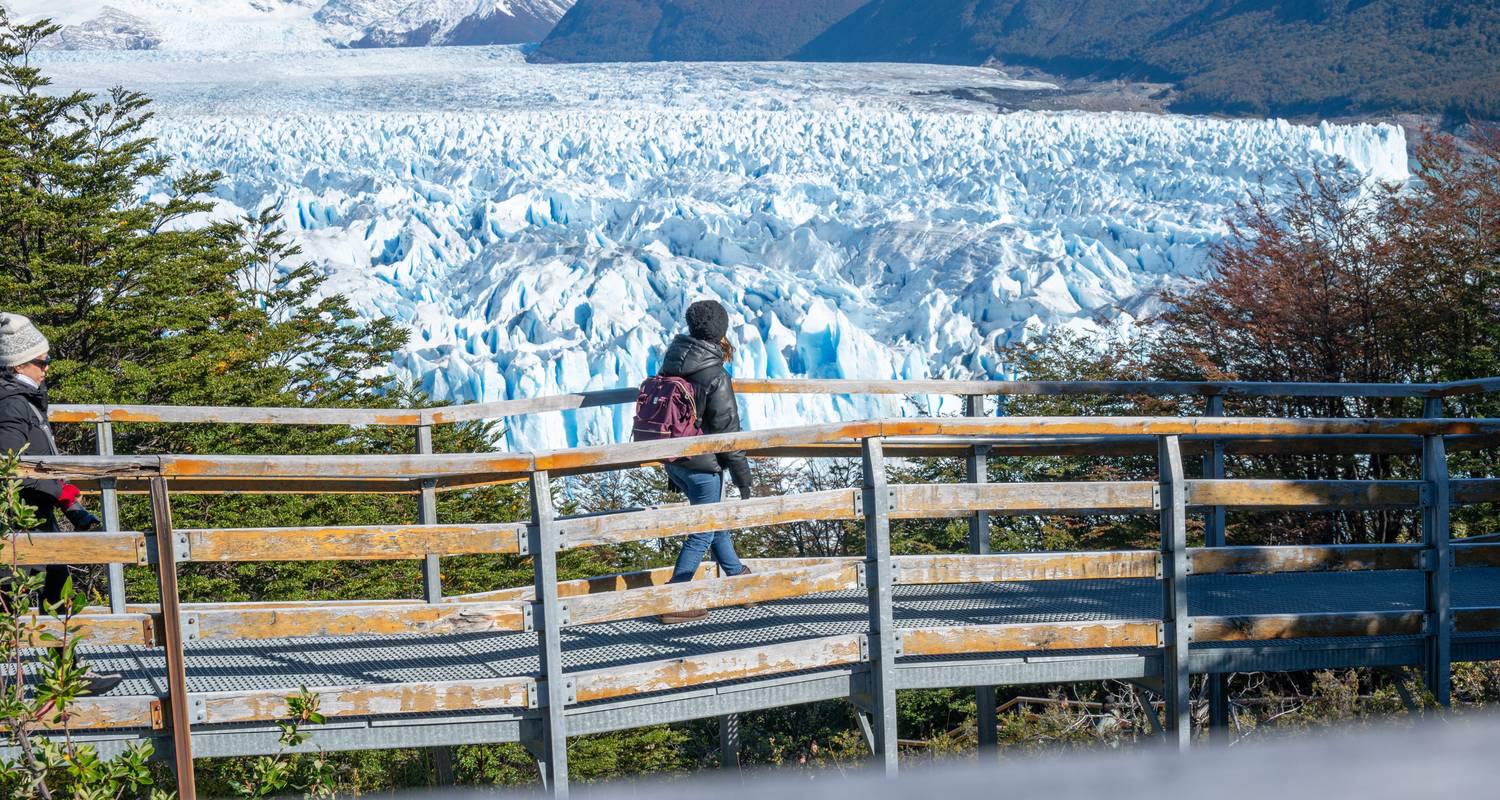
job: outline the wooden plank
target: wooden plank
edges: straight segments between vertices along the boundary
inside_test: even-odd
[[[1155,620],[1121,620],[1094,622],[1032,623],[904,629],[900,631],[901,654],[905,656],[928,655],[951,655],[1046,650],[1113,648],[1154,648],[1160,646],[1159,623]]]
[[[1454,627],[1456,633],[1487,633],[1500,631],[1500,607],[1462,607],[1453,609]]]
[[[887,439],[886,453],[894,457],[963,457],[975,443],[988,446],[992,457],[1079,456],[1130,456],[1155,454],[1156,438],[1148,436],[1121,435],[1117,436],[1025,437],[932,437]],[[1421,437],[1394,435],[1309,435],[1294,438],[1276,437],[1243,437],[1226,439],[1226,452],[1231,455],[1298,454],[1415,454],[1421,451]],[[835,443],[799,445],[750,451],[753,456],[772,458],[856,458],[860,452],[857,442]],[[1469,451],[1500,446],[1500,437],[1492,435],[1448,437],[1450,452]],[[1183,455],[1200,455],[1211,449],[1211,443],[1204,439],[1185,437],[1182,442]]]
[[[157,477],[152,480],[150,504],[156,550],[161,556],[156,567],[161,608],[161,631],[168,691],[165,716],[169,719],[178,792],[182,800],[195,800],[196,794],[191,733],[192,716],[190,712],[185,667],[184,637],[177,577],[178,564],[174,553],[174,531],[167,479]]]
[[[172,487],[174,495],[230,495],[234,494],[279,495],[375,494],[391,495],[416,494],[419,490],[420,478],[322,478],[318,477],[290,478],[173,478]],[[118,481],[117,487],[121,494],[143,494],[149,491],[149,480],[127,478]],[[88,480],[74,481],[87,491]]]
[[[506,474],[525,473],[531,470],[531,456],[526,454],[471,453],[467,454],[297,455],[256,456],[226,455],[205,456],[173,455],[159,456],[161,474],[171,478],[270,478],[289,477],[335,479],[437,478],[447,475]],[[670,442],[681,442],[690,440],[664,440]]]
[[[1345,545],[1341,546],[1240,546],[1190,549],[1189,556],[1192,574],[1300,573],[1315,572],[1341,572],[1383,570],[1421,570],[1423,546],[1419,545]]]
[[[316,608],[285,608],[184,610],[184,618],[190,627],[196,625],[196,639],[256,640],[303,637],[374,635],[439,635],[513,632],[525,630],[525,604],[517,602],[462,604],[390,604]]]
[[[1452,502],[1456,505],[1470,505],[1500,502],[1500,479],[1451,479],[1450,483]],[[1451,445],[1447,448],[1451,451],[1455,449]]]
[[[146,534],[139,532],[111,532],[75,533],[35,532],[29,535],[19,534],[0,543],[0,564],[14,564],[18,566],[40,566],[50,564],[66,564],[85,565],[118,563],[147,564]]]
[[[493,420],[511,416],[523,416],[541,413],[634,403],[638,395],[638,387],[621,388],[535,398],[518,399],[431,409],[428,413],[431,424],[445,424],[457,422],[479,420]]]
[[[412,426],[421,424],[422,412],[418,410],[382,409],[239,407],[128,405],[54,405],[49,410],[49,420],[56,423],[215,423],[244,424],[364,426],[369,425]]]
[[[150,696],[80,697],[70,704],[65,727],[72,731],[120,729],[150,729],[161,730],[163,726],[161,701],[157,698]],[[44,730],[61,730],[64,721],[49,718],[43,720],[39,727]]]
[[[882,422],[877,421],[854,422],[771,429],[760,431],[690,437],[536,453],[534,457],[534,468],[539,470],[574,471],[589,469],[626,467],[695,455],[864,438],[881,435]]]
[[[1208,617],[1193,617],[1193,642],[1230,641],[1262,641],[1322,637],[1353,637],[1417,635],[1422,633],[1425,614],[1421,611],[1393,611],[1385,612],[1286,614]]]
[[[1500,568],[1500,542],[1488,542],[1467,544],[1461,539],[1457,539],[1451,545],[1454,555],[1456,568],[1476,568],[1481,567]]]
[[[617,620],[642,618],[672,611],[720,608],[857,588],[860,584],[860,570],[856,564],[810,566],[770,572],[756,572],[750,575],[664,585],[626,591],[575,596],[564,603],[569,627]]]
[[[637,664],[626,665],[572,674],[577,702],[584,702],[723,682],[810,669],[856,663],[861,660],[861,636],[851,634]]]
[[[1153,579],[1159,575],[1160,553],[1153,551],[1117,551],[1111,552],[1055,553],[1024,553],[969,555],[900,556],[893,558],[896,584],[913,585],[1025,581],[1138,578]]]
[[[445,712],[495,710],[527,707],[533,682],[529,677],[313,688],[309,690],[319,699],[319,712],[328,717],[363,716],[429,715]],[[192,699],[204,701],[205,724],[226,724],[287,719],[289,713],[286,697],[298,695],[298,688],[272,690],[196,693]]]
[[[564,548],[570,549],[711,531],[730,530],[814,520],[855,519],[857,489],[839,489],[745,500],[728,500],[718,503],[693,506],[681,506],[559,520],[559,534]]]
[[[309,561],[332,560],[387,560],[421,558],[427,554],[452,555],[483,553],[519,553],[521,537],[525,535],[524,522],[478,525],[432,525],[191,530],[180,531],[188,536],[192,561]]]
[[[1012,483],[893,485],[896,495],[896,505],[892,512],[892,518],[966,517],[978,511],[1006,514],[1046,514],[1053,515],[1154,513],[1154,482],[1134,482]]]
[[[1216,395],[1248,397],[1407,397],[1424,396],[1444,385],[1422,384],[1377,384],[1233,382],[1113,381],[961,381],[939,380],[738,380],[733,383],[738,394],[845,394],[858,395],[882,394],[905,395],[928,394],[964,395],[1057,396],[1101,395],[1106,396],[1173,396]]]
[[[1404,419],[1307,419],[1115,417],[958,417],[934,419],[900,418],[635,443],[534,454],[488,454],[301,456],[175,456],[141,457],[63,456],[24,460],[23,472],[40,477],[127,477],[160,473],[175,478],[316,478],[405,478],[488,475],[497,479],[539,469],[579,472],[630,467],[686,455],[840,442],[877,436],[1063,436],[1166,435],[1235,437],[1254,436],[1359,435],[1500,435],[1500,420]]]
[[[663,567],[655,569],[636,571],[562,582],[558,582],[558,596],[562,598],[651,587],[667,584],[674,571],[674,567]],[[525,586],[478,593],[445,597],[444,603],[462,603],[534,600],[534,587]],[[720,577],[715,563],[708,561],[700,564],[693,580],[700,580]],[[756,559],[743,559],[744,563],[756,566]]]
[[[1247,479],[1215,480],[1188,480],[1188,505],[1197,508],[1220,506],[1242,509],[1267,510],[1305,510],[1405,507],[1417,507],[1421,500],[1421,481],[1295,480],[1269,480]]]
[[[106,613],[96,614],[85,613],[73,616],[74,638],[81,637],[87,645],[155,647],[161,645],[157,637],[158,623],[152,615],[137,613],[111,614]],[[41,617],[33,612],[31,622],[27,627],[31,638],[27,644],[32,647],[58,647],[62,642],[43,642],[36,638],[38,634],[47,633],[61,640],[63,633],[62,620],[51,617]]]

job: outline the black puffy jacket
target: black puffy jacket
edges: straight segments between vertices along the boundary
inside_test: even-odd
[[[0,380],[0,454],[8,451],[20,453],[24,447],[24,455],[29,457],[56,455],[55,442],[47,419],[48,399],[45,389],[31,386],[11,376],[2,376]],[[22,499],[37,508],[38,513],[44,520],[43,530],[56,530],[56,511],[59,507],[63,483],[57,480],[42,480],[27,478],[22,482]]]
[[[732,433],[742,431],[736,399],[731,380],[724,367],[722,353],[718,345],[680,334],[669,345],[658,375],[685,378],[693,386],[700,429],[706,434]],[[702,472],[721,472],[727,468],[737,488],[746,489],[751,486],[751,476],[746,456],[742,451],[698,455],[676,463],[689,469]]]

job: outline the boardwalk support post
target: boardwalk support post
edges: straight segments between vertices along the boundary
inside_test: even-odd
[[[167,703],[169,712],[179,800],[197,800],[190,725],[189,702],[185,671],[183,630],[177,578],[177,554],[167,482],[165,478],[155,476],[150,483],[150,496],[155,542],[159,554],[158,567],[161,618],[168,692]]]
[[[978,745],[982,751],[998,747],[996,697],[995,687],[984,686],[976,688],[976,721]],[[990,553],[990,515],[984,511],[977,511],[969,519],[969,550],[971,554],[982,555]],[[989,450],[988,446],[977,445],[970,448],[967,458],[966,476],[969,483],[988,483],[987,459]],[[965,397],[966,415],[972,417],[985,417],[984,395],[970,395]]]
[[[1442,435],[1428,435],[1423,438],[1422,463],[1422,477],[1429,487],[1431,501],[1423,510],[1423,538],[1430,555],[1425,577],[1428,634],[1425,671],[1427,688],[1441,706],[1449,706],[1451,691],[1451,639],[1453,624],[1451,597],[1451,573],[1453,564],[1450,542],[1450,513],[1451,491],[1445,441]],[[1442,398],[1429,398],[1424,409],[1426,417],[1442,416]]]
[[[726,714],[719,717],[720,754],[721,768],[725,770],[739,770],[740,760],[739,714]]]
[[[117,482],[116,478],[102,478],[100,482],[101,494],[101,514],[105,531],[116,532],[120,530],[120,520],[118,500]],[[110,614],[124,614],[126,609],[126,600],[124,570],[123,564],[113,562],[107,566],[108,590],[110,601]],[[97,453],[102,456],[114,456],[113,430],[111,422],[101,422],[96,424],[96,433]]]
[[[423,582],[424,596],[429,603],[439,602],[442,596],[440,556],[429,554],[424,557]],[[432,479],[423,479],[421,483],[419,502],[419,523],[425,525],[436,524],[436,482]],[[433,454],[432,430],[430,425],[422,425],[417,428],[417,452],[422,455]]]
[[[866,545],[865,563],[869,621],[869,687],[875,756],[885,776],[894,777],[898,772],[896,697],[893,678],[899,632],[895,628],[893,604],[893,581],[889,524],[890,498],[886,477],[882,441],[877,438],[862,439],[863,493]]]
[[[1158,438],[1158,465],[1160,485],[1160,524],[1162,563],[1163,621],[1163,692],[1166,716],[1165,727],[1169,746],[1186,751],[1191,739],[1191,720],[1189,658],[1191,627],[1187,596],[1188,556],[1186,542],[1186,488],[1179,436],[1163,436]]]
[[[426,601],[430,603],[441,602],[442,594],[440,557],[434,554],[424,556],[423,573],[423,590]],[[422,479],[419,498],[418,524],[431,525],[437,523],[436,480]],[[452,749],[444,747],[429,749],[433,762],[435,784],[439,786],[454,784]],[[431,425],[422,425],[417,428],[417,450],[419,454],[428,455],[433,453]]]
[[[569,793],[565,712],[567,694],[563,672],[561,638],[562,621],[558,590],[557,559],[558,539],[548,471],[532,472],[530,483],[530,503],[529,548],[534,562],[534,588],[536,603],[533,614],[539,639],[541,710],[543,715],[540,748],[543,765],[543,780],[555,797],[566,798]]]
[[[1229,676],[1225,673],[1212,673],[1206,676],[1209,715],[1208,724],[1208,735],[1211,742],[1224,743],[1227,738],[1229,722]],[[1226,545],[1226,512],[1224,506],[1213,506],[1205,509],[1204,547],[1222,547]],[[1225,475],[1225,440],[1215,438],[1211,443],[1211,449],[1205,455],[1203,466],[1203,478],[1208,479],[1223,479]],[[1207,399],[1206,417],[1221,417],[1225,415],[1223,395],[1210,395]]]

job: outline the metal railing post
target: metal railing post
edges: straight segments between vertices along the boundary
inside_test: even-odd
[[[1179,436],[1163,436],[1158,439],[1158,466],[1160,486],[1160,524],[1162,563],[1163,621],[1163,692],[1166,708],[1165,728],[1169,745],[1179,750],[1187,750],[1191,740],[1189,644],[1191,639],[1191,624],[1187,593],[1188,558],[1186,539],[1186,488]]]
[[[100,508],[105,532],[116,532],[120,530],[120,522],[117,485],[117,480],[113,478],[102,478],[100,482],[101,492]],[[114,563],[107,565],[108,586],[111,614],[124,614],[127,601],[125,587],[124,564]],[[96,423],[96,450],[100,456],[109,456],[114,455],[112,423],[108,422]]]
[[[1229,722],[1229,675],[1222,673],[1214,673],[1206,676],[1209,714],[1208,725],[1208,734],[1210,742],[1222,743],[1227,737]],[[1205,509],[1204,547],[1222,547],[1226,545],[1226,515],[1224,506],[1213,506]],[[1207,479],[1221,479],[1225,477],[1225,442],[1221,439],[1214,439],[1203,463],[1203,477]],[[1215,394],[1207,398],[1206,415],[1210,417],[1224,417],[1224,396]]]
[[[429,554],[424,557],[423,580],[424,596],[429,603],[439,602],[442,596],[440,556]],[[422,479],[419,500],[419,523],[428,525],[437,523],[436,498],[436,481],[431,479]],[[417,452],[422,455],[433,454],[432,430],[430,425],[424,424],[417,427]]]
[[[739,770],[740,760],[739,714],[726,714],[719,717],[720,754],[721,768],[725,770]]]
[[[539,749],[543,763],[544,782],[555,797],[566,798],[569,792],[565,711],[568,692],[563,672],[561,638],[562,608],[559,598],[557,565],[558,539],[548,471],[536,471],[530,477],[530,501],[529,548],[533,559],[535,603],[533,613],[537,633],[541,676],[542,735]]]
[[[423,596],[428,603],[437,603],[442,600],[441,567],[440,556],[428,553],[424,558],[423,569]],[[418,509],[418,524],[430,525],[437,523],[436,481],[425,477],[421,482]],[[435,784],[441,786],[454,784],[452,749],[444,747],[430,749],[433,762]],[[417,453],[424,455],[433,454],[432,425],[423,424],[417,427]]]
[[[899,632],[895,627],[893,603],[893,583],[889,519],[891,499],[886,477],[882,441],[876,437],[862,440],[863,489],[862,498],[865,518],[866,558],[864,562],[868,602],[869,628],[868,640],[871,713],[876,758],[886,776],[893,777],[898,773],[898,748],[896,702],[894,675],[895,660],[899,653]]]
[[[983,751],[998,747],[996,689],[990,686],[976,687],[976,720],[978,745]],[[984,511],[977,511],[969,519],[969,553],[981,555],[991,552],[990,515]],[[987,458],[989,450],[988,446],[977,445],[970,448],[966,461],[966,480],[974,485],[988,482]],[[970,395],[965,398],[966,416],[985,417],[985,397],[981,395]]]
[[[167,701],[170,719],[179,800],[197,800],[191,738],[189,705],[184,658],[184,640],[177,577],[177,563],[179,552],[172,524],[170,500],[166,478],[156,477],[151,479],[150,488],[151,507],[157,555],[163,637],[168,690]]]
[[[1450,510],[1451,492],[1444,437],[1440,435],[1428,435],[1423,438],[1422,475],[1430,490],[1430,502],[1423,510],[1423,538],[1429,554],[1425,576],[1427,624],[1426,686],[1439,704],[1448,707],[1451,697],[1451,638],[1453,626],[1451,595],[1451,575],[1453,563],[1450,544],[1451,530]]]

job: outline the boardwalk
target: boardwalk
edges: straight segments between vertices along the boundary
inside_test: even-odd
[[[1496,447],[1500,420],[1438,420],[1443,395],[1494,388],[1484,382],[1442,387],[1305,387],[1210,384],[1009,386],[1010,391],[1196,393],[1209,396],[1208,416],[1189,418],[963,418],[879,420],[548,453],[430,455],[430,425],[489,414],[539,413],[625,399],[617,391],[478,410],[331,413],[297,410],[58,409],[59,421],[99,425],[130,419],[406,425],[419,429],[417,456],[61,457],[27,462],[31,472],[89,480],[108,493],[105,510],[111,532],[15,543],[20,563],[147,563],[161,575],[163,605],[134,605],[120,591],[80,620],[90,630],[89,660],[129,676],[111,695],[82,701],[74,728],[106,750],[143,737],[160,738],[191,795],[191,757],[272,753],[285,697],[305,685],[319,692],[329,723],[312,727],[308,748],[363,749],[516,741],[528,744],[554,792],[566,794],[566,736],[719,716],[727,755],[735,750],[734,713],[839,698],[857,707],[878,765],[896,772],[895,691],[910,688],[972,686],[980,692],[980,715],[993,714],[993,686],[1112,679],[1135,680],[1164,699],[1163,735],[1185,748],[1190,742],[1189,675],[1341,667],[1418,667],[1438,701],[1446,703],[1451,662],[1500,658],[1500,542],[1451,540],[1449,509],[1500,500],[1500,480],[1449,473],[1448,453]],[[761,457],[856,456],[865,464],[862,486],[792,496],[562,518],[552,510],[552,481],[559,475],[633,467],[680,454],[731,449]],[[559,583],[558,552],[705,531],[840,519],[863,526],[868,550],[861,558],[762,560],[751,577],[717,578],[707,567],[697,582],[665,586],[666,570]],[[177,562],[405,558],[427,562],[427,597],[401,601],[181,605],[174,586]],[[173,493],[216,491],[399,491],[417,493],[423,514],[419,524],[355,528],[181,530],[170,522]],[[1391,545],[1244,547],[1223,540],[1224,510],[1355,511],[1396,508],[1422,516],[1424,541]],[[1162,537],[1156,550],[989,554],[988,515],[1145,515],[1158,519]],[[1224,454],[1257,450],[1403,453],[1421,467],[1421,480],[1306,480],[1224,477]],[[1221,417],[1223,394],[1388,394],[1427,398],[1428,419],[1288,420]],[[984,458],[990,454],[1157,454],[1158,481],[984,484]],[[446,526],[435,518],[435,492],[508,480],[527,480],[533,501],[528,522]],[[534,585],[460,597],[441,595],[438,559],[469,552],[531,555]],[[969,519],[969,553],[925,556],[891,555],[890,522],[922,518]],[[970,484],[887,485],[888,457],[934,454],[968,458]],[[150,490],[156,527],[148,532],[118,531],[115,492]],[[708,620],[665,628],[653,620],[659,612],[702,607],[714,609]],[[1008,388],[984,383],[917,386],[967,395]],[[1204,518],[1205,547],[1187,547],[1188,516]],[[1223,724],[1222,682],[1209,681],[1211,721]],[[817,390],[768,384],[766,391]]]

